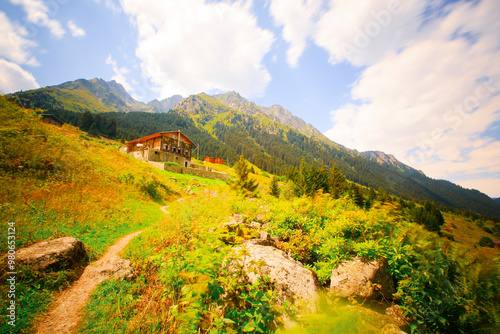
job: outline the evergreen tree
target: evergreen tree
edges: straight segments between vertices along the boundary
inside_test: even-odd
[[[308,168],[307,168],[305,160],[302,158],[298,171],[296,175],[296,178],[291,180],[295,183],[295,194],[298,196],[302,196],[305,194],[307,194],[309,178]]]
[[[441,228],[445,221],[441,211],[437,208],[436,204],[426,201],[423,207],[416,206],[412,208],[411,213],[412,222],[413,221],[419,224],[424,225],[427,230],[439,232]]]
[[[377,195],[375,191],[371,186],[368,191],[368,193],[365,199],[365,207],[368,209],[370,209],[377,197]]]
[[[381,186],[380,186],[378,190],[377,199],[382,204],[389,200],[387,191]]]
[[[275,197],[279,197],[280,195],[280,190],[276,176],[273,175],[272,180],[271,178],[270,190],[270,194]]]
[[[345,177],[338,167],[337,164],[333,164],[335,165],[330,169],[329,182],[329,191],[334,198],[339,198],[344,191],[346,187],[346,181]]]
[[[349,188],[349,198],[351,198],[354,202],[354,203],[360,207],[363,207],[364,205],[364,199],[363,195],[362,190],[359,186],[354,183],[350,183]]]
[[[256,180],[250,178],[249,175],[250,171],[248,163],[244,158],[243,155],[240,155],[239,159],[234,167],[237,175],[237,177],[232,186],[232,188],[241,194],[246,197],[250,197],[255,196],[258,185]]]
[[[86,111],[81,117],[78,122],[78,127],[83,131],[84,131],[88,132],[90,128],[94,122],[94,119],[92,115],[89,111]]]

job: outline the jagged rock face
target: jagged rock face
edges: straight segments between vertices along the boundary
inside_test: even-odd
[[[383,152],[379,151],[366,151],[361,153],[363,154],[363,155],[378,162],[379,164],[384,165],[388,165],[393,167],[402,171],[415,171],[415,169],[403,163],[398,160],[391,154],[387,154]]]
[[[332,271],[330,289],[335,296],[346,298],[351,296],[370,299],[384,298],[389,299],[395,291],[394,284],[391,277],[387,271],[387,260],[382,259],[364,262],[361,258],[357,257],[351,260],[343,262]]]
[[[18,250],[16,255],[16,259],[19,263],[28,265],[34,270],[43,271],[55,269],[56,270],[69,268],[81,262],[86,254],[84,244],[78,239],[70,237],[65,237],[44,242],[40,242],[28,247]]]
[[[230,107],[246,114],[255,114],[260,112],[259,107],[253,102],[248,101],[245,99],[238,93],[232,90],[231,92],[214,96],[214,98],[220,101],[226,105]]]
[[[149,102],[147,104],[153,108],[155,112],[160,113],[166,113],[170,111],[174,106],[183,100],[183,97],[180,95],[174,95],[170,97],[160,101],[156,99]]]
[[[319,283],[314,273],[310,270],[306,268],[299,262],[294,260],[283,252],[275,247],[259,245],[251,243],[246,243],[243,248],[246,252],[242,260],[243,267],[251,283],[255,283],[258,277],[256,274],[248,270],[251,262],[257,263],[262,262],[262,266],[256,268],[259,275],[268,275],[273,283],[275,282],[277,291],[283,300],[287,300],[303,308],[308,311],[314,312],[317,310],[316,303],[319,297]]]

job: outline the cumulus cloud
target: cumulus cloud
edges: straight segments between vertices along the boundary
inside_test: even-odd
[[[82,37],[86,35],[85,30],[84,30],[76,25],[73,21],[74,20],[69,20],[67,24],[72,36],[75,37]]]
[[[0,92],[3,94],[12,93],[18,91],[22,89],[35,89],[40,87],[32,74],[28,72],[23,69],[17,64],[8,61],[4,59],[0,59]]]
[[[114,80],[122,85],[129,94],[133,94],[133,88],[127,81],[126,74],[130,73],[129,72],[129,69],[125,67],[118,67],[116,60],[113,59],[111,53],[106,60],[106,64],[111,65],[113,70],[114,74],[110,79]]]
[[[0,34],[2,37],[0,40],[0,57],[1,57],[20,64],[37,65],[38,63],[36,59],[32,57],[29,51],[31,48],[36,46],[35,42],[31,41],[25,37],[28,33],[24,28],[14,24],[11,22],[4,12],[0,12]]]
[[[270,3],[269,10],[274,19],[276,25],[282,27],[283,38],[290,44],[287,54],[287,61],[291,67],[297,67],[298,61],[305,49],[309,38],[315,34],[316,26],[315,22],[320,14],[324,0],[274,0]]]
[[[159,87],[161,98],[176,94],[187,95],[204,91],[223,90],[236,90],[248,97],[256,97],[263,93],[272,78],[262,62],[264,57],[270,50],[274,37],[272,33],[259,27],[256,18],[251,11],[251,1],[227,1],[207,3],[203,0],[157,1],[121,0],[123,10],[130,16],[137,27],[139,38],[136,54],[142,63],[142,69],[146,77]]]
[[[385,41],[393,32],[381,33],[381,41],[375,37],[370,44],[385,46],[385,52],[374,51],[374,59],[364,58],[364,50],[355,58],[345,57],[324,45],[330,54],[330,62],[347,61],[354,65],[363,65],[367,66],[352,87],[352,102],[331,113],[333,127],[325,134],[333,140],[361,151],[375,149],[392,153],[401,160],[423,170],[429,175],[436,178],[463,179],[469,174],[469,184],[476,180],[479,187],[478,173],[491,173],[500,172],[498,159],[500,148],[497,141],[482,135],[489,126],[500,119],[500,42],[498,38],[500,9],[495,0],[484,0],[480,2],[456,2],[449,4],[441,3],[440,15],[427,18],[422,7],[409,5],[398,15],[412,19],[404,25],[403,35],[391,41]],[[376,5],[365,8],[365,12],[377,11]],[[394,22],[396,28],[400,23]]]
[[[15,5],[21,5],[26,14],[27,21],[37,26],[44,27],[48,28],[53,36],[58,38],[62,38],[66,32],[60,22],[52,18],[54,16],[58,13],[59,9],[59,4],[54,1],[47,4],[40,0],[10,0],[11,3]]]

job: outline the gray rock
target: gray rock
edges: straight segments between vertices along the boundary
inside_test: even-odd
[[[270,246],[276,247],[276,243],[274,239],[268,233],[264,231],[259,231],[259,238],[257,239],[251,239],[247,241],[247,243],[255,245]]]
[[[233,220],[237,222],[238,223],[243,223],[243,215],[239,214],[234,214],[233,216]]]
[[[382,328],[380,333],[383,334],[407,334],[407,333],[394,324],[388,324]]]
[[[112,276],[120,280],[132,280],[134,277],[134,271],[129,260],[124,259],[118,256],[115,256],[110,259],[102,263],[98,270],[99,274],[103,276],[110,277]]]
[[[313,312],[317,310],[317,302],[319,298],[319,283],[314,273],[310,270],[306,268],[299,262],[294,260],[278,249],[274,247],[258,245],[258,244],[247,243],[243,248],[246,252],[242,259],[243,269],[251,283],[255,283],[259,277],[265,275],[269,276],[270,280],[276,284],[276,289],[283,301],[287,300],[308,311]],[[249,269],[253,268],[257,270],[257,274]]]
[[[406,317],[404,316],[403,311],[399,306],[394,304],[386,309],[385,311],[385,315],[390,319],[391,323],[401,327],[407,325]]]
[[[351,260],[343,262],[332,271],[330,289],[335,296],[347,298],[352,296],[369,299],[386,298],[392,298],[392,294],[395,293],[394,285],[391,277],[387,271],[387,260],[382,259],[364,262],[361,258],[357,257]]]
[[[244,224],[247,225],[245,226],[251,229],[259,229],[261,228],[261,224],[257,222],[253,221],[252,221],[249,223]]]
[[[58,270],[70,268],[82,261],[86,254],[84,244],[78,239],[70,237],[64,237],[43,242],[39,242],[35,244],[17,251],[16,256],[16,261],[21,264],[29,265],[34,270],[42,271],[51,270]]]

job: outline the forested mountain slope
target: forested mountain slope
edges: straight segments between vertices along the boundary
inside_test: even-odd
[[[8,96],[11,100],[15,99],[19,103],[26,108],[50,110],[63,110],[79,112],[89,112],[93,113],[104,112],[117,112],[140,111],[152,112],[153,108],[132,98],[122,85],[113,80],[109,82],[96,78],[90,80],[80,79],[53,86],[27,91],[17,92],[15,98],[12,94]]]
[[[193,154],[202,158],[206,155],[213,156],[220,156],[230,164],[234,163],[240,154],[260,168],[272,173],[285,175],[293,168],[298,168],[302,160],[309,164],[324,165],[331,168],[335,163],[349,180],[377,189],[382,187],[394,195],[421,200],[431,200],[442,205],[476,212],[489,216],[500,217],[500,205],[480,191],[465,189],[448,181],[431,179],[415,169],[387,164],[382,164],[359,153],[332,142],[322,135],[318,135],[306,125],[304,121],[276,107],[264,108],[246,100],[234,92],[222,95],[210,96],[204,93],[190,96],[176,104],[171,113],[130,112],[131,108],[124,108],[122,112],[108,112],[119,110],[101,102],[105,98],[100,94],[101,90],[88,88],[80,90],[88,97],[82,97],[86,104],[94,103],[104,107],[94,110],[107,121],[100,119],[98,123],[107,124],[113,120],[117,126],[116,137],[130,140],[162,131],[181,130],[200,146]],[[83,110],[79,104],[69,103],[58,94],[49,95],[52,104],[47,104],[45,94],[38,100],[38,93],[53,89],[49,87],[33,91],[18,93],[24,105],[46,109],[64,121],[78,125]],[[95,86],[91,81],[82,81],[81,85]],[[121,89],[115,89],[115,95],[125,95]],[[66,83],[60,86],[65,87],[72,84]],[[126,105],[125,99],[119,99]]]

